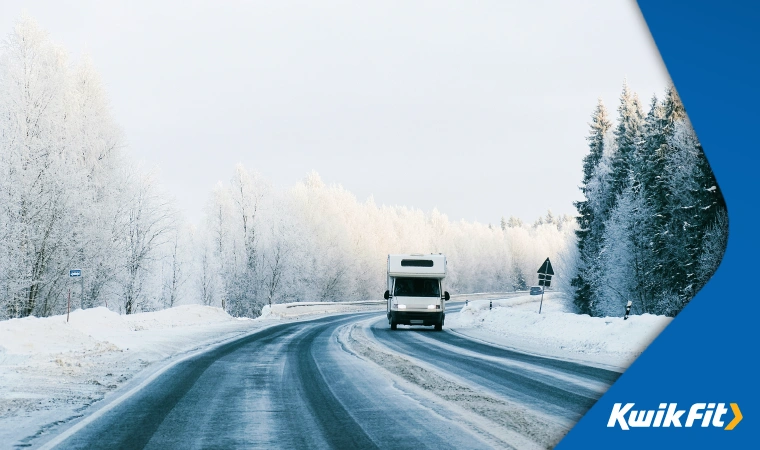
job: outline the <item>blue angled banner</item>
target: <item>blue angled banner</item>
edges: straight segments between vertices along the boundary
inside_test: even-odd
[[[726,201],[729,214],[729,243],[721,266],[711,280],[559,444],[558,449],[583,448],[757,448],[755,433],[759,423],[757,361],[758,323],[754,268],[758,247],[756,166],[757,138],[760,98],[760,52],[760,4],[752,2],[663,1],[645,0],[639,5],[712,168]],[[623,428],[632,411],[638,411],[645,424],[647,413],[652,417],[651,426]]]

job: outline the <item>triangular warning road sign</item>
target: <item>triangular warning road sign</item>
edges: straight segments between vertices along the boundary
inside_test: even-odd
[[[547,258],[538,270],[537,273],[541,274],[545,274],[554,275],[554,272],[551,264],[549,258]]]

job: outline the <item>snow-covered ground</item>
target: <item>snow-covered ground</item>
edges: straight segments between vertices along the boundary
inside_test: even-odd
[[[68,324],[65,315],[42,318],[31,317],[0,322],[0,442],[25,444],[19,440],[41,433],[61,422],[83,415],[83,411],[138,375],[146,376],[146,372],[154,372],[179,357],[209,346],[288,320],[297,320],[318,315],[384,309],[385,301],[326,304],[283,304],[265,308],[263,316],[254,320],[233,318],[221,309],[196,305],[186,305],[160,311],[123,316],[103,307],[72,311]]]
[[[540,296],[527,295],[498,300],[476,300],[463,307],[460,313],[447,314],[445,326],[451,331],[477,339],[516,349],[521,351],[620,369],[626,369],[670,322],[672,318],[647,314],[630,317],[626,320],[621,317],[600,318],[577,314],[570,297],[560,292],[552,292],[544,295],[540,315],[539,310]],[[493,309],[489,309],[489,302],[493,302]]]
[[[120,386],[135,384],[170,363],[195,351],[289,320],[305,320],[328,314],[385,310],[385,301],[371,302],[281,304],[264,308],[262,316],[254,320],[233,318],[220,309],[195,305],[180,306],[162,311],[122,316],[102,307],[72,312],[68,324],[65,316],[15,319],[0,322],[0,442],[24,445],[26,437],[46,432],[58,423],[82,416],[87,408],[105,398]],[[485,299],[472,301],[459,312],[447,314],[446,329],[471,337],[528,352],[618,368],[626,368],[669,322],[669,318],[647,315],[630,317],[626,322],[621,318],[594,318],[573,313],[572,302],[560,292],[545,295],[542,312],[538,314],[538,296],[523,295],[504,299]],[[489,301],[493,301],[494,308],[489,310]]]

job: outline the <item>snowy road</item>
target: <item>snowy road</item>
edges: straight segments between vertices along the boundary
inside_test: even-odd
[[[583,415],[621,374],[617,372],[567,361],[530,355],[471,340],[451,332],[437,333],[425,328],[403,328],[393,332],[388,328],[386,320],[380,320],[371,324],[371,332],[377,340],[394,351],[411,356],[433,366],[437,369],[463,378],[470,382],[516,402],[554,417],[574,424]],[[460,308],[451,308],[449,314]]]
[[[77,424],[45,445],[63,448],[351,448],[426,447],[434,448],[545,447],[553,445],[619,374],[602,369],[514,352],[466,339],[451,332],[436,333],[419,327],[390,332],[383,315],[376,312],[325,317],[318,320],[280,324],[177,363],[130,397]],[[394,361],[391,373],[376,366],[380,354],[419,366],[419,373]],[[360,330],[367,339],[363,357],[346,343],[353,342],[350,330]],[[499,431],[478,429],[482,418],[506,429]],[[493,415],[500,407],[509,419],[499,422]],[[437,387],[457,394],[436,397]]]

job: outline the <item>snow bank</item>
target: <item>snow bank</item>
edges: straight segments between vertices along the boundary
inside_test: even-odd
[[[85,409],[131,379],[143,369],[167,358],[246,333],[266,323],[235,319],[221,309],[196,305],[187,305],[161,311],[122,316],[103,307],[73,311],[67,324],[65,315],[42,318],[31,317],[0,321],[0,442],[33,445],[32,435],[45,435],[54,425],[83,415]]]
[[[104,346],[114,350],[124,349],[150,343],[141,338],[146,336],[133,333],[144,330],[156,330],[179,327],[219,324],[236,320],[221,309],[196,305],[187,305],[156,312],[122,316],[104,307],[73,311],[67,324],[65,315],[42,318],[30,317],[0,322],[0,352],[18,355],[33,355],[37,357],[73,351],[85,352],[102,350]]]
[[[628,367],[633,361],[671,321],[669,317],[649,315],[631,316],[626,321],[621,317],[598,318],[577,314],[569,297],[561,293],[549,293],[544,296],[541,314],[538,313],[540,296],[523,296],[493,301],[493,309],[489,311],[489,300],[471,302],[458,313],[447,315],[446,326],[453,331],[475,338],[533,353],[611,366],[623,369]]]
[[[130,380],[147,367],[158,368],[175,357],[287,320],[298,320],[326,314],[383,310],[386,302],[365,302],[280,304],[264,308],[263,316],[255,320],[234,318],[219,308],[196,305],[184,305],[160,311],[122,316],[104,307],[72,311],[68,324],[65,315],[42,318],[31,317],[0,321],[0,441],[25,446],[34,444],[36,437],[47,434],[59,424],[84,415],[87,408]]]

